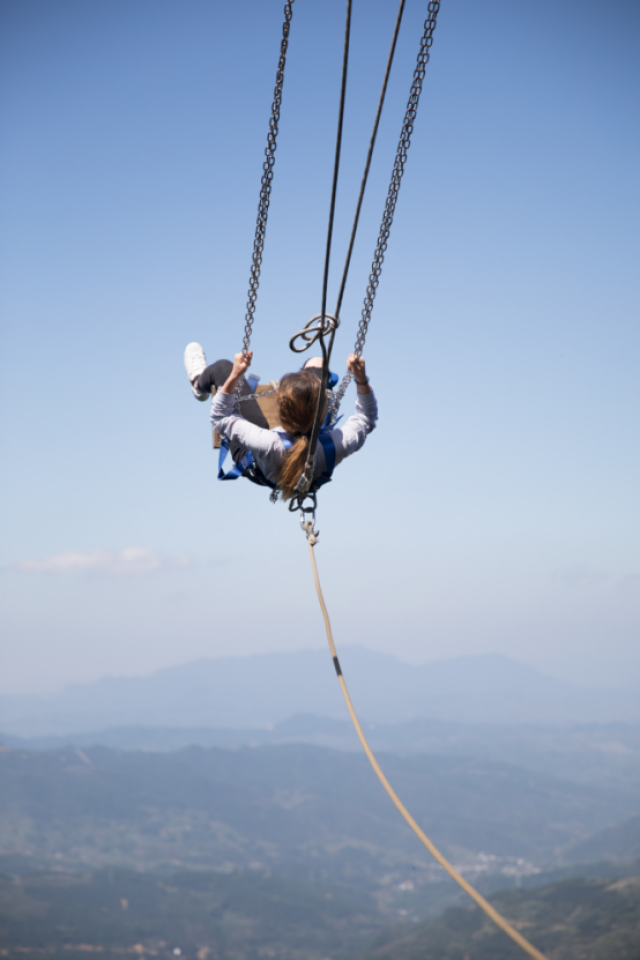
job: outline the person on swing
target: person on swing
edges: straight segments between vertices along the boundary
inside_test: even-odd
[[[185,350],[184,363],[194,396],[204,402],[212,393],[211,421],[215,431],[227,440],[232,457],[237,465],[250,450],[256,463],[268,481],[280,490],[285,501],[292,496],[306,460],[320,387],[322,359],[318,357],[308,360],[300,371],[285,375],[277,387],[276,398],[279,426],[271,429],[257,399],[253,398],[236,403],[236,391],[240,384],[240,397],[251,397],[252,388],[244,377],[252,361],[253,352],[236,354],[233,363],[224,359],[207,366],[204,350],[199,343],[190,343]],[[351,353],[346,364],[357,385],[356,412],[339,426],[335,425],[327,432],[335,448],[335,466],[361,448],[367,436],[375,427],[378,415],[377,402],[366,374],[364,358]],[[318,442],[314,465],[314,480],[323,476],[327,470],[324,446]]]

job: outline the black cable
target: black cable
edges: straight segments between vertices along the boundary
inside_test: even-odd
[[[342,78],[339,113],[334,163],[334,168],[326,248],[323,281],[322,296],[321,321],[324,322],[326,311],[327,292],[331,249],[336,198],[341,148],[348,65],[351,17],[352,0],[347,0],[346,20],[343,53]]]
[[[329,270],[337,188],[341,152],[342,136],[348,65],[351,19],[352,0],[347,0],[340,100],[339,113],[335,152],[333,177],[322,288],[322,302],[320,322],[322,328],[325,324]],[[312,481],[316,447],[323,417],[329,370],[329,364],[333,337],[331,340],[329,349],[325,346],[324,337],[320,335],[319,340],[322,349],[323,359],[321,382],[315,416],[304,469],[296,487],[297,493],[305,495]]]
[[[394,57],[396,44],[402,19],[405,4],[405,0],[400,0],[392,41],[371,138],[365,167],[355,213],[348,250],[343,271],[342,279],[334,315],[339,318],[341,306],[348,275],[352,253],[369,172],[388,83]]]

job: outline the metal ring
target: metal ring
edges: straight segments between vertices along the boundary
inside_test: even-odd
[[[336,331],[340,323],[339,318],[329,313],[325,313],[324,318],[325,323],[322,323],[322,314],[315,314],[305,325],[302,330],[292,337],[290,341],[290,348],[293,352],[300,353],[305,351],[317,340],[330,334]],[[295,342],[299,337],[304,341],[304,345],[300,347],[295,347]],[[320,321],[316,327],[311,327],[316,321]]]

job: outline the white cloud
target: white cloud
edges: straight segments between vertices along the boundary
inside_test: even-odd
[[[148,548],[130,547],[120,551],[99,550],[91,552],[77,552],[69,551],[45,558],[24,560],[14,565],[14,569],[27,573],[40,573],[59,574],[81,572],[114,576],[133,576],[153,573],[161,570],[183,568],[191,565],[191,559],[187,557],[171,560]]]

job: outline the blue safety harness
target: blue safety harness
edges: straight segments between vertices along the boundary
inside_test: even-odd
[[[243,477],[260,486],[266,486],[274,490],[278,487],[266,477],[256,462],[250,450],[225,474],[223,466],[230,448],[227,438],[222,437],[221,442],[218,467],[218,480],[234,480]],[[311,493],[317,490],[324,484],[330,482],[335,465],[336,454],[335,445],[329,433],[341,417],[329,424],[330,415],[328,412],[320,431],[317,441],[322,445],[325,456],[326,470],[312,484],[310,488]],[[329,371],[327,387],[332,390],[339,380],[338,375]],[[246,379],[252,393],[255,393],[259,380],[250,374]],[[277,431],[286,451],[292,448],[293,443],[279,431]]]
[[[260,486],[266,486],[274,490],[278,487],[266,477],[255,460],[250,450],[225,474],[223,466],[230,448],[227,438],[222,437],[221,442],[218,466],[218,480],[234,480],[243,477]],[[329,433],[341,417],[329,424],[329,412],[320,430],[318,441],[322,445],[325,456],[326,469],[311,485],[310,492],[315,492],[323,485],[331,481],[332,475],[335,465],[336,454],[335,445]],[[339,377],[330,371],[327,384],[330,390],[338,383]],[[286,451],[292,448],[293,443],[279,431],[277,431]],[[256,377],[249,375],[247,379],[251,392],[255,392],[258,382]]]
[[[250,450],[225,474],[223,466],[229,450],[229,441],[222,436],[219,458],[218,480],[234,480],[243,477],[260,486],[266,486],[275,491],[277,485],[266,477],[255,460]],[[322,447],[325,455],[326,468],[320,476],[314,480],[310,488],[311,492],[315,492],[323,485],[331,481],[332,475],[335,465],[336,453],[335,444],[330,434],[330,429],[334,428],[336,421],[329,425],[327,416],[318,436],[318,440]],[[287,452],[293,445],[292,441],[280,432],[276,430]]]

